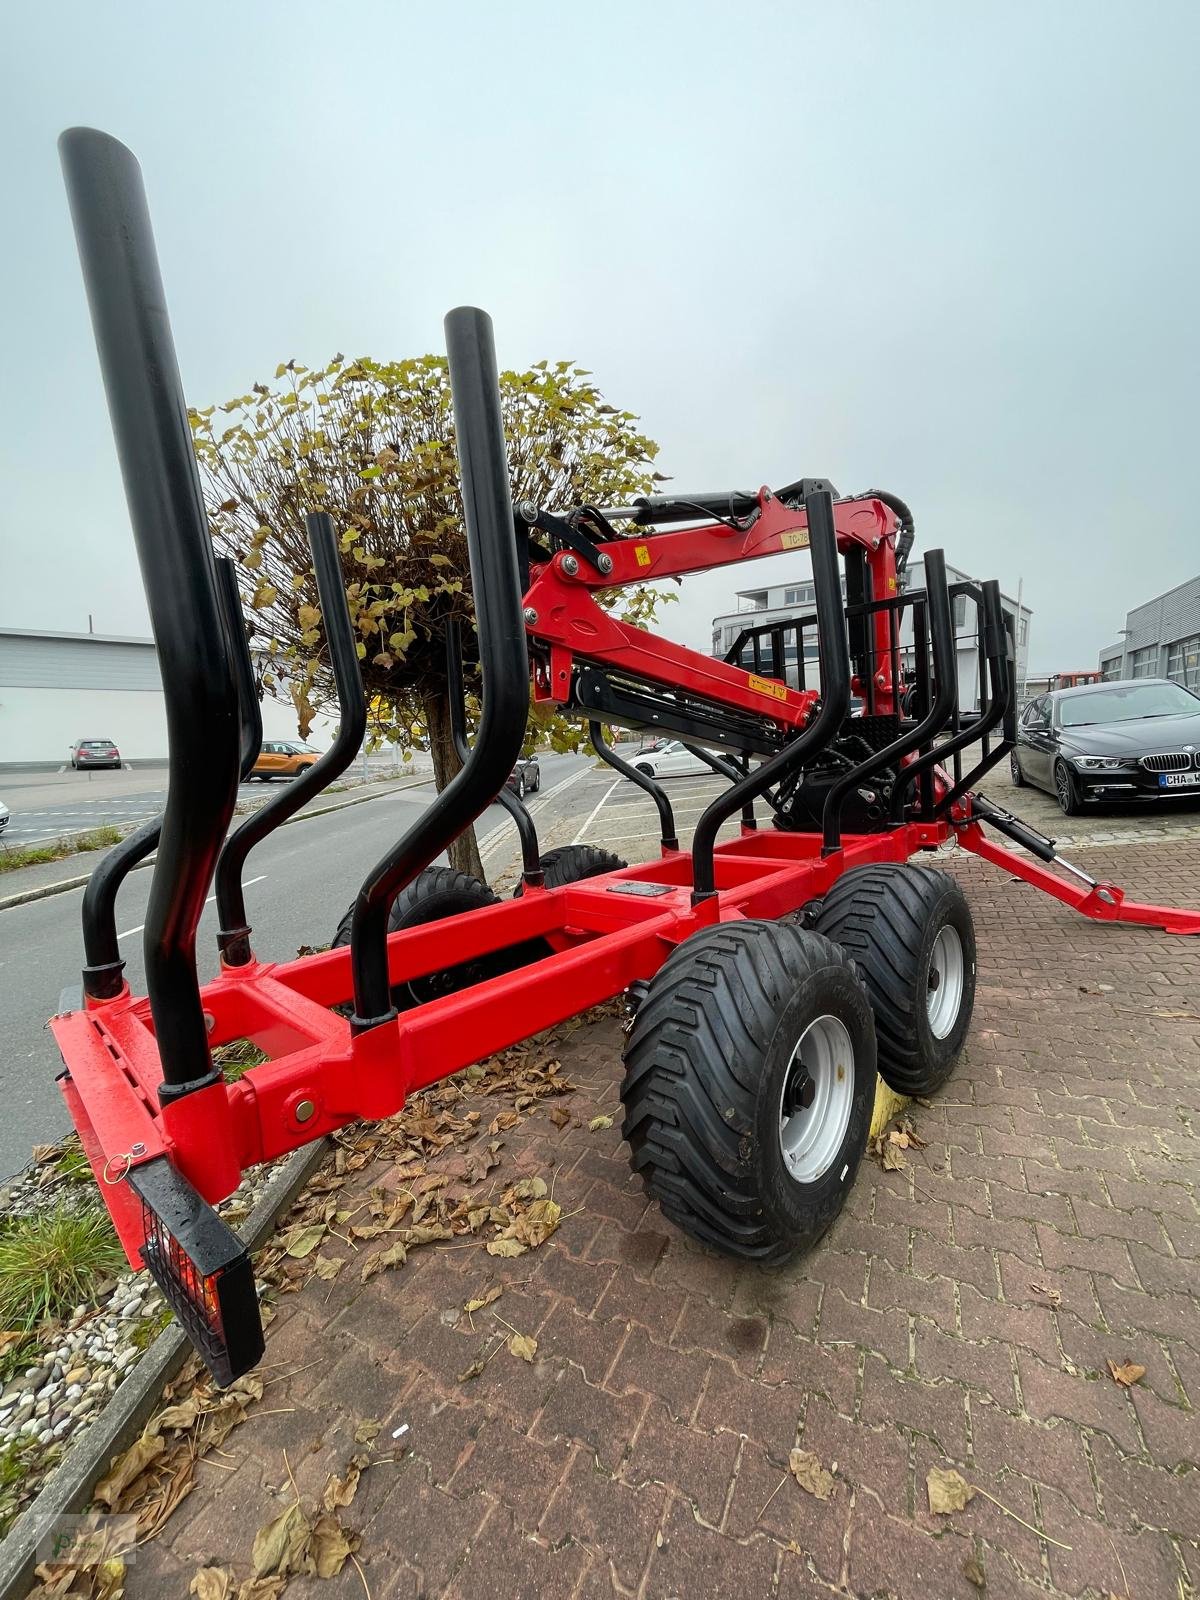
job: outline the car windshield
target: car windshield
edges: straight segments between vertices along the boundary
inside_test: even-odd
[[[1065,697],[1060,703],[1060,722],[1062,727],[1076,727],[1180,715],[1200,715],[1200,698],[1174,682],[1119,685],[1077,696]]]

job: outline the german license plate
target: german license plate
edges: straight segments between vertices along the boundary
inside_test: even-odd
[[[1200,771],[1192,771],[1190,772],[1164,773],[1159,775],[1159,784],[1162,789],[1200,787]]]

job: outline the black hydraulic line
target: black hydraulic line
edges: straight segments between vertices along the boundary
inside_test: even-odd
[[[823,855],[833,854],[841,845],[841,813],[846,798],[851,791],[935,737],[952,717],[957,695],[954,627],[945,573],[944,553],[934,548],[925,555],[926,603],[932,647],[935,682],[933,705],[922,720],[894,741],[839,777],[827,790],[822,813]],[[899,683],[893,682],[893,692],[899,694]]]
[[[460,625],[456,619],[446,619],[446,647],[449,714],[452,739],[461,764],[465,765],[471,755],[467,735]],[[522,852],[522,882],[529,887],[542,887],[545,881],[540,859],[540,848],[536,828],[529,810],[519,796],[513,793],[505,783],[495,797],[496,801],[509,815],[517,828]]]
[[[218,594],[229,635],[230,655],[236,681],[239,711],[240,743],[240,777],[244,781],[250,776],[261,749],[262,739],[261,707],[243,614],[235,564],[229,557],[217,557],[216,564]]]
[[[216,867],[216,895],[218,914],[218,943],[224,967],[247,966],[253,959],[244,901],[242,871],[249,852],[346,770],[362,746],[366,728],[366,707],[356,648],[357,642],[345,595],[335,525],[327,513],[306,515],[306,529],[313,560],[322,622],[338,699],[340,722],[333,744],[315,763],[255,811],[227,838]]]
[[[120,955],[116,930],[115,907],[118,891],[131,870],[158,847],[163,820],[161,814],[144,823],[109,851],[90,875],[83,893],[82,922],[85,962],[82,974],[83,993],[92,1000],[115,998],[122,991],[124,962]],[[233,562],[223,557],[216,560],[218,598],[227,624],[237,681],[241,737],[240,773],[245,780],[255,761],[261,744],[261,714],[244,630]]]
[[[196,929],[218,852],[236,802],[239,746],[237,694],[218,597],[211,540],[139,166],[121,143],[95,130],[74,128],[61,135],[59,147],[100,362],[163,681],[169,748],[168,795],[146,917],[144,948],[148,992],[164,1075],[159,1097],[164,1101],[220,1080],[211,1059],[195,964]]]
[[[1008,648],[997,581],[989,580],[980,587],[967,582],[953,585],[953,596],[963,592],[976,600],[984,629],[992,688],[991,702],[985,715],[919,756],[900,770],[892,794],[891,823],[897,826],[902,820],[906,796],[912,784],[928,770],[952,757],[957,761],[960,752],[1007,718],[1012,681],[1008,672]],[[978,767],[968,779],[957,781],[952,792],[956,799],[981,775]],[[1009,746],[1005,741],[994,758],[981,766],[985,772],[1007,753]],[[946,800],[938,801],[935,814],[945,815]],[[986,612],[990,606],[999,629],[988,622]]]
[[[897,573],[905,572],[915,539],[915,523],[913,514],[908,506],[901,498],[890,492],[877,489],[871,489],[854,496],[855,499],[871,497],[877,499],[894,512],[898,519],[899,529],[895,547],[895,557]]]
[[[821,701],[815,718],[789,745],[714,800],[701,816],[694,833],[692,849],[694,904],[715,895],[714,850],[717,831],[738,809],[776,783],[789,779],[801,766],[805,759],[826,746],[844,722],[850,706],[850,671],[846,626],[842,600],[831,493],[826,490],[807,494],[804,504],[810,537],[822,679]]]
[[[671,803],[665,792],[656,780],[616,753],[603,737],[599,720],[590,720],[588,725],[591,743],[599,756],[613,769],[651,796],[658,810],[660,821],[661,842],[664,849],[675,851],[679,846]]]
[[[356,898],[350,935],[355,1007],[350,1026],[359,1033],[388,1022],[397,1015],[390,998],[386,937],[388,912],[394,897],[482,813],[498,794],[518,758],[524,740],[529,708],[528,656],[491,320],[479,309],[463,306],[448,313],[445,324],[456,437],[483,681],[483,707],[475,744],[464,767],[365,879]]]

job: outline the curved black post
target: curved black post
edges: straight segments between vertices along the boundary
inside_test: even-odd
[[[529,714],[529,666],[491,320],[477,308],[461,307],[448,313],[445,323],[456,436],[483,677],[483,707],[475,744],[464,767],[367,877],[358,894],[352,919],[351,952],[355,1000],[352,1030],[360,1033],[392,1020],[397,1014],[390,1001],[386,939],[388,910],[395,896],[496,798],[520,753]]]
[[[471,755],[467,737],[463,670],[460,627],[456,619],[448,619],[446,625],[446,643],[448,702],[452,738],[460,761],[464,766]],[[544,875],[540,859],[540,849],[535,825],[528,809],[520,798],[504,785],[494,799],[511,817],[518,830],[522,854],[522,881],[529,888],[541,888],[544,884]]]
[[[783,749],[712,802],[698,821],[692,842],[693,904],[715,895],[714,849],[717,832],[734,812],[778,781],[788,778],[809,755],[823,748],[836,733],[848,713],[850,702],[850,669],[846,626],[840,585],[832,496],[827,490],[806,494],[804,504],[810,535],[822,683],[821,699],[815,719]]]
[[[115,921],[115,899],[128,873],[158,846],[163,821],[161,813],[129,834],[100,861],[85,885],[82,909],[83,936],[86,964],[82,972],[83,992],[91,1000],[115,998],[122,991],[124,962],[119,953]],[[234,565],[228,557],[216,558],[218,597],[228,630],[231,654],[237,680],[241,740],[240,773],[244,780],[254,765],[261,743],[261,712],[242,617]]]
[[[823,809],[823,855],[828,855],[840,848],[842,806],[851,790],[933,738],[952,717],[957,697],[957,679],[954,626],[945,573],[944,553],[939,549],[930,549],[924,556],[925,590],[932,650],[935,689],[932,707],[923,719],[899,738],[838,778],[827,791]],[[893,685],[893,692],[898,693],[899,685]]]
[[[934,766],[942,764],[969,745],[980,740],[1000,723],[1011,720],[1014,708],[1011,676],[1008,670],[1008,637],[1004,622],[998,581],[989,579],[977,589],[974,584],[955,584],[954,593],[964,592],[977,597],[992,687],[992,698],[985,715],[901,769],[892,796],[892,822],[897,825],[902,819],[905,796],[915,780]],[[989,761],[951,791],[953,799],[959,798],[988,766],[994,765],[996,761]],[[1012,746],[1006,735],[1006,742],[999,747],[994,760],[1002,759]],[[944,814],[950,797],[943,797],[935,807],[936,814]]]
[[[592,720],[588,724],[591,743],[599,756],[616,771],[649,794],[654,801],[659,812],[662,848],[676,852],[679,846],[671,804],[661,786],[652,778],[618,755],[602,737],[600,721]]]
[[[239,712],[240,744],[239,773],[243,781],[248,778],[258,757],[262,741],[261,708],[243,615],[235,564],[230,557],[217,557],[216,564],[218,595],[228,631],[231,661],[235,674]]]
[[[341,774],[349,765],[361,747],[366,727],[366,708],[354,634],[344,590],[335,526],[327,513],[315,513],[305,518],[313,561],[325,635],[339,702],[340,724],[332,746],[314,764],[250,815],[227,839],[216,866],[216,894],[219,922],[218,942],[224,967],[244,966],[253,961],[242,886],[242,871],[248,852]]]
[[[162,1101],[219,1080],[210,1057],[195,964],[195,935],[207,887],[237,796],[239,727],[236,691],[218,599],[211,541],[140,172],[133,155],[115,139],[93,130],[77,128],[62,134],[60,152],[100,361],[163,681],[170,760],[168,796],[146,918],[144,945],[147,985],[164,1075]]]
[[[939,799],[936,809],[938,815],[945,816],[956,802],[969,792],[984,774],[1007,756],[1015,742],[1015,669],[1009,655],[1010,637],[1005,623],[998,580],[987,580],[981,585],[985,651],[988,658],[992,693],[987,710],[970,729],[968,742],[982,740],[998,725],[1004,726],[1001,742],[992,750],[946,794]],[[938,754],[944,755],[954,741],[949,741]]]
[[[163,820],[161,815],[144,823],[113,847],[96,866],[85,884],[82,907],[82,929],[86,964],[82,971],[83,994],[90,1000],[113,999],[122,992],[124,961],[120,956],[115,923],[115,903],[117,894],[128,873],[158,846]]]
[[[741,767],[732,759],[727,759],[702,747],[681,741],[685,749],[696,758],[709,766],[713,772],[720,776],[724,776],[731,783],[739,783],[749,772],[749,761],[745,759]],[[753,807],[753,796],[744,802],[742,809],[742,826],[756,830],[757,824]]]

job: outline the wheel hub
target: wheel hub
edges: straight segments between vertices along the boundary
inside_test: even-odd
[[[930,957],[926,1002],[929,1025],[935,1038],[943,1039],[952,1031],[960,1013],[965,985],[965,958],[961,939],[956,929],[947,924],[938,931]]]
[[[796,1045],[781,1088],[779,1115],[780,1149],[790,1176],[799,1183],[815,1183],[829,1170],[839,1156],[853,1106],[855,1074],[853,1044],[844,1022],[831,1015],[822,1015],[808,1025]]]

